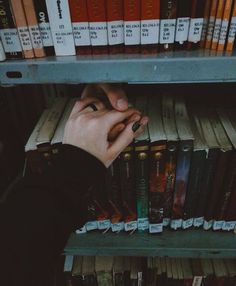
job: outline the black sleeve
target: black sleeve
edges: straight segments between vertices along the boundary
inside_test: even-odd
[[[0,240],[0,285],[41,285],[42,282],[45,286],[51,275],[56,260],[58,256],[62,251],[71,232],[85,223],[87,206],[89,195],[89,191],[93,185],[99,184],[104,177],[106,170],[105,166],[98,160],[88,153],[78,148],[68,145],[63,145],[61,152],[58,156],[52,167],[46,174],[38,176],[28,176],[20,181],[0,209],[0,229],[1,233]]]

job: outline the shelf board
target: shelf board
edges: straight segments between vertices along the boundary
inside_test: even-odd
[[[13,84],[71,83],[111,82],[148,83],[186,83],[209,82],[236,82],[236,55],[228,56],[207,55],[205,51],[189,51],[170,53],[170,52],[158,54],[157,56],[151,55],[117,55],[95,56],[79,56],[57,57],[51,57],[29,60],[20,60],[8,61],[0,63],[0,84],[4,85]]]
[[[136,233],[132,235],[128,235],[127,233],[118,233],[120,234],[111,233],[101,234],[103,233],[93,232],[85,234],[72,234],[64,250],[64,254],[77,255],[99,255],[130,256],[157,256],[161,257],[165,256],[172,257],[186,257],[225,258],[236,258],[236,235],[232,233],[222,233],[210,231],[198,230],[172,231],[170,230],[165,230],[161,235],[151,235],[147,233]]]

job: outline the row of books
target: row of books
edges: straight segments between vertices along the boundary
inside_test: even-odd
[[[64,266],[65,285],[82,286],[103,286],[107,285],[112,286],[133,286],[137,285],[142,286],[191,286],[214,286],[219,285],[224,286],[233,286],[236,282],[236,261],[228,259],[193,259],[183,258],[135,257],[89,256],[66,256]]]
[[[235,209],[236,195],[236,166],[235,162],[236,158],[236,113],[234,109],[211,109],[203,106],[197,107],[191,104],[187,106],[183,97],[166,94],[161,97],[156,96],[150,97],[141,96],[131,97],[134,106],[149,116],[150,120],[146,129],[131,145],[126,148],[114,162],[108,170],[105,182],[94,190],[88,209],[88,221],[78,233],[99,229],[105,231],[110,229],[115,232],[123,230],[130,232],[137,230],[158,233],[162,232],[164,227],[169,225],[173,229],[186,229],[192,227],[202,227],[206,230],[234,230],[236,225],[236,213]],[[68,101],[68,97],[61,97],[56,100],[52,107],[44,111],[33,131],[25,147],[27,171],[35,173],[42,173],[53,164],[54,160],[59,152],[63,137],[64,128],[72,108],[77,98],[73,98]]]
[[[58,56],[82,54],[91,54],[144,53],[155,53],[159,51],[167,51],[183,49],[194,49],[199,47],[221,52],[225,51],[232,52],[234,43],[236,30],[236,2],[232,0],[148,0],[59,0],[0,0],[0,33],[1,37],[0,50],[0,59],[11,58],[29,58],[49,56],[54,54]]]

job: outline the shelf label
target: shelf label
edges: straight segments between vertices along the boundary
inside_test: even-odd
[[[236,30],[236,17],[232,17],[231,20],[230,27],[228,35],[228,41],[229,43],[233,43],[235,38]]]
[[[23,50],[32,50],[32,46],[30,38],[30,34],[28,28],[29,27],[19,27],[18,30],[19,35],[21,43]]]
[[[98,221],[98,229],[101,230],[106,230],[110,228],[111,227],[111,223],[110,220],[101,220],[103,221]]]
[[[159,32],[160,20],[158,19],[153,19],[151,20],[142,20],[141,23],[141,43],[142,45],[149,44],[157,44],[159,41]]]
[[[193,226],[195,227],[199,227],[203,225],[204,221],[204,217],[197,217],[199,218],[194,218]]]
[[[92,46],[106,46],[108,45],[107,28],[107,22],[89,22],[89,26],[90,36]]]
[[[163,44],[174,43],[175,35],[176,19],[164,19],[160,21],[160,43]]]
[[[87,231],[95,230],[98,229],[98,225],[97,221],[91,221],[87,222],[85,226]]]
[[[86,226],[85,225],[81,228],[76,230],[75,233],[78,234],[83,234],[87,232],[86,230]]]
[[[124,23],[121,19],[120,21],[114,21],[108,22],[108,39],[109,45],[116,45],[123,44],[124,42]]]
[[[159,233],[163,232],[163,224],[161,223],[157,224],[149,224],[149,233]]]
[[[185,229],[187,229],[193,226],[193,218],[189,218],[191,219],[183,220],[182,224],[182,228]]]
[[[170,227],[175,230],[177,230],[177,229],[182,227],[182,219],[172,219],[170,223]]]
[[[165,227],[169,225],[170,223],[170,218],[164,218],[163,221],[163,226]]]
[[[125,45],[138,45],[141,43],[141,39],[140,26],[141,25],[140,21],[125,21],[124,24],[124,33]]]
[[[213,224],[213,230],[221,230],[224,224],[224,221],[214,221]]]
[[[125,226],[125,231],[135,231],[137,228],[137,221],[132,221],[125,223],[124,228]]]
[[[138,230],[143,230],[141,231],[148,230],[149,226],[149,222],[148,218],[138,218]]]
[[[44,47],[48,47],[53,46],[53,41],[51,31],[50,24],[47,22],[43,22],[39,23],[39,29],[40,31],[43,44]]]
[[[21,52],[22,50],[19,37],[18,34],[17,29],[11,28],[13,29],[1,29],[0,31],[0,35],[4,48],[5,52],[8,53],[17,52]]]
[[[124,222],[117,222],[119,223],[115,223],[111,224],[112,233],[113,232],[119,232],[123,230],[124,228]]]
[[[188,41],[191,42],[196,43],[200,41],[201,37],[202,28],[203,24],[203,18],[192,18],[190,21],[190,26],[189,30]]]
[[[75,41],[75,45],[78,46],[90,46],[91,44],[90,40],[89,27],[89,23],[87,22],[81,22],[75,23],[76,22],[72,23],[74,39]]]
[[[234,229],[236,225],[236,221],[227,221],[223,223],[222,230],[228,231],[233,230],[234,230]]]
[[[190,18],[188,17],[177,18],[176,28],[175,41],[181,43],[179,44],[183,44],[186,40],[187,42],[189,29],[190,22]]]

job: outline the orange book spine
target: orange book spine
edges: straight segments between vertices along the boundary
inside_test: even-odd
[[[230,18],[233,2],[233,0],[226,0],[224,11],[222,19],[222,22],[220,31],[219,40],[217,48],[217,51],[224,51],[225,44],[227,35],[227,33],[229,25]]]
[[[11,0],[11,4],[17,28],[20,40],[22,46],[23,52],[25,58],[34,58],[34,54],[33,47],[31,41],[30,34],[26,20],[25,14],[22,2],[21,0]]]
[[[229,29],[228,36],[226,44],[226,52],[232,52],[234,44],[236,32],[236,1],[235,1],[233,6],[231,20],[230,19],[230,24]]]
[[[31,41],[33,48],[35,56],[35,57],[39,58],[40,57],[45,57],[45,53],[41,36],[37,20],[37,18],[34,6],[33,0],[22,0],[24,8],[26,18],[30,35]]]
[[[141,23],[141,4],[140,0],[125,0],[124,3],[124,32],[125,48],[125,52],[128,53],[139,53],[140,51],[141,37],[140,29]]]
[[[87,0],[87,5],[89,22],[90,38],[92,46],[92,50],[93,54],[107,54],[108,52],[108,45],[107,26],[106,5],[106,4],[105,0]]]
[[[211,47],[212,50],[216,50],[217,48],[218,43],[219,39],[220,32],[222,20],[224,9],[225,4],[225,0],[219,0],[218,5],[216,16],[214,28],[213,34],[212,38]]]
[[[91,45],[89,29],[88,14],[87,8],[87,4],[86,0],[69,0],[69,4],[72,24],[76,50],[76,54],[80,55],[83,54],[91,54],[92,50],[91,49]]]
[[[146,54],[153,53],[157,53],[158,49],[159,38],[160,18],[160,0],[141,0],[141,49],[142,53]]]
[[[110,54],[115,54],[122,53],[124,50],[124,13],[123,0],[106,0],[107,15],[108,33],[109,50]]]
[[[206,40],[205,48],[209,49],[211,46],[212,38],[214,27],[216,15],[218,0],[212,0],[211,8],[210,11],[210,15],[208,25],[207,31]]]
[[[203,48],[205,47],[207,31],[208,25],[210,14],[211,4],[211,0],[206,0],[204,11],[204,17],[202,31],[201,39],[200,43],[200,47]]]

